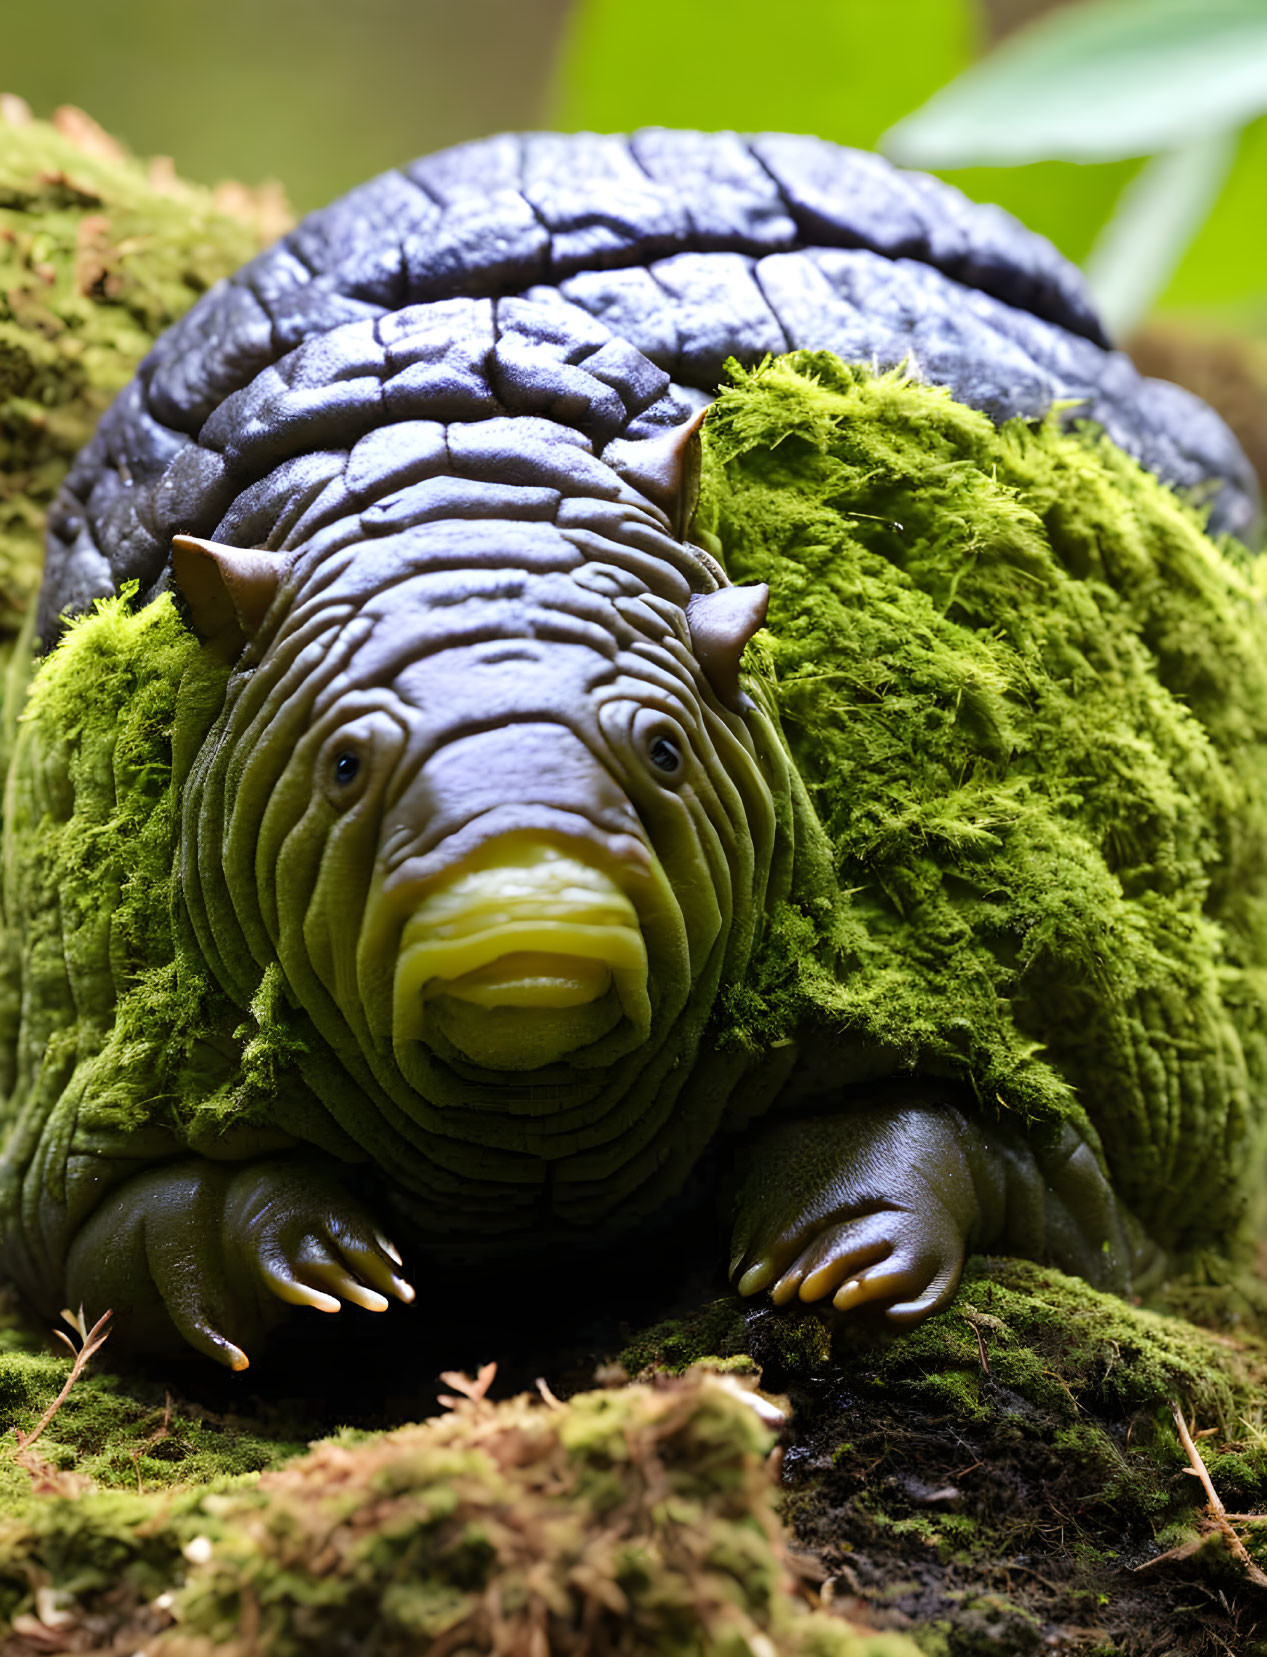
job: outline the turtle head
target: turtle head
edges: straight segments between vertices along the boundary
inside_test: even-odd
[[[198,631],[241,656],[219,726],[196,763],[186,791],[184,841],[193,924],[230,981],[279,960],[291,991],[324,1036],[411,1111],[471,1099],[486,1086],[513,1110],[535,1110],[537,1079],[584,1081],[660,1052],[690,1007],[695,1040],[727,967],[752,942],[773,835],[773,804],[738,681],[739,655],[764,616],[765,589],[734,589],[710,566],[695,589],[670,567],[659,592],[645,578],[652,560],[586,559],[550,525],[439,522],[414,528],[405,545],[369,544],[342,558],[285,557],[180,537],[174,571]],[[231,909],[249,956],[224,948]]]

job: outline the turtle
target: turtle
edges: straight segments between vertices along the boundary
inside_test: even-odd
[[[30,688],[8,743],[4,835],[2,1268],[38,1307],[109,1308],[138,1352],[192,1351],[239,1370],[290,1309],[410,1303],[418,1275],[631,1238],[720,1153],[730,1275],[740,1293],[912,1325],[951,1302],[969,1249],[1015,1251],[1124,1294],[1153,1259],[1235,1246],[1260,1149],[1266,698],[1263,624],[1248,553],[1258,506],[1253,474],[1223,422],[1186,391],[1141,377],[1105,337],[1078,273],[1038,236],[939,182],[810,137],[654,130],[623,136],[529,134],[480,140],[391,171],[303,221],[164,333],[71,469],[50,519],[44,582],[16,668]]]

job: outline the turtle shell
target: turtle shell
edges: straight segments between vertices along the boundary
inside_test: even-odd
[[[489,416],[547,404],[562,419],[578,419],[566,371],[583,366],[617,391],[602,438],[637,420],[670,423],[714,394],[729,358],[748,365],[789,349],[815,348],[879,368],[900,364],[995,420],[1039,416],[1061,401],[1069,418],[1088,418],[1167,483],[1208,493],[1211,529],[1249,536],[1258,497],[1251,467],[1219,417],[1183,389],[1140,376],[1126,356],[1111,349],[1077,270],[998,208],[974,204],[939,181],[810,137],[646,130],[629,136],[535,134],[497,137],[447,150],[381,176],[307,218],[272,248],[213,289],[159,341],[73,468],[52,517],[37,632],[51,644],[61,616],[136,580],[144,599],[164,588],[172,534],[214,535],[236,503],[282,467],[289,495],[320,488],[311,457],[362,434],[398,373],[386,324],[394,314],[459,300],[486,301],[478,328],[435,312],[429,390],[441,398],[472,394]],[[497,350],[509,300],[532,302],[516,319],[517,350]],[[378,353],[357,329],[354,354],[343,348],[352,323],[369,324]]]

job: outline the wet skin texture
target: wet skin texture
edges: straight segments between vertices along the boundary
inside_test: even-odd
[[[241,1008],[276,966],[307,1025],[301,1074],[269,1133],[243,1132],[209,1154],[155,1135],[120,1146],[60,1145],[61,1195],[36,1190],[6,1240],[7,1267],[39,1302],[114,1308],[139,1349],[184,1345],[238,1368],[287,1305],[384,1307],[435,1265],[622,1232],[672,1201],[717,1136],[768,1107],[745,1135],[731,1192],[731,1271],[742,1294],[880,1308],[905,1325],[948,1303],[968,1248],[1012,1249],[1125,1290],[1136,1241],[1090,1148],[1070,1129],[1033,1140],[974,1115],[952,1084],[892,1084],[778,1109],[780,1089],[707,1039],[719,993],[742,978],[768,906],[792,888],[794,858],[815,855],[812,817],[768,710],[743,694],[738,657],[764,617],[763,591],[734,587],[689,532],[697,422],[730,356],[746,363],[802,345],[886,367],[904,361],[998,421],[1070,397],[1143,463],[1174,483],[1215,485],[1215,526],[1245,533],[1255,512],[1250,470],[1220,421],[1179,389],[1144,380],[1106,344],[1074,271],[1021,227],[933,182],[809,139],[647,132],[631,139],[537,136],[476,143],[383,176],[315,216],[205,299],[159,342],[73,469],[53,518],[36,631],[51,647],[63,616],[135,580],[143,603],[175,586],[195,630],[232,665],[223,711],[181,780],[181,936]]]

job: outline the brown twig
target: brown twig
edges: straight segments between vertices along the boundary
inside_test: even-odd
[[[88,1362],[104,1343],[109,1334],[108,1325],[113,1314],[109,1308],[91,1329],[84,1334],[83,1344],[75,1357],[70,1373],[60,1392],[29,1434],[23,1435],[15,1429],[20,1449],[26,1450],[35,1443],[52,1421],[83,1372]],[[65,1336],[56,1331],[64,1341]]]
[[[1180,1440],[1191,1465],[1191,1470],[1200,1480],[1207,1495],[1209,1511],[1233,1554],[1240,1562],[1248,1579],[1259,1587],[1267,1587],[1267,1576],[1253,1560],[1233,1526],[1222,1501],[1218,1495],[1178,1403],[1173,1401],[1171,1407]],[[1192,1545],[1184,1544],[1161,1558],[1183,1557],[1186,1552],[1194,1551]]]
[[[493,1361],[483,1365],[474,1379],[462,1372],[446,1371],[440,1374],[439,1379],[458,1393],[465,1399],[477,1405],[482,1404],[485,1400],[487,1392],[497,1372],[497,1363]],[[445,1394],[438,1394],[438,1400],[445,1408],[454,1409],[459,1407],[461,1399]]]
[[[1210,1509],[1216,1518],[1226,1519],[1226,1509],[1214,1488],[1207,1469],[1187,1425],[1179,1404],[1172,1401],[1172,1412],[1180,1439],[1194,1471],[1201,1481],[1206,1492]]]
[[[980,1328],[975,1322],[971,1322],[977,1341],[981,1366],[986,1376],[990,1377],[990,1370],[983,1336]]]

